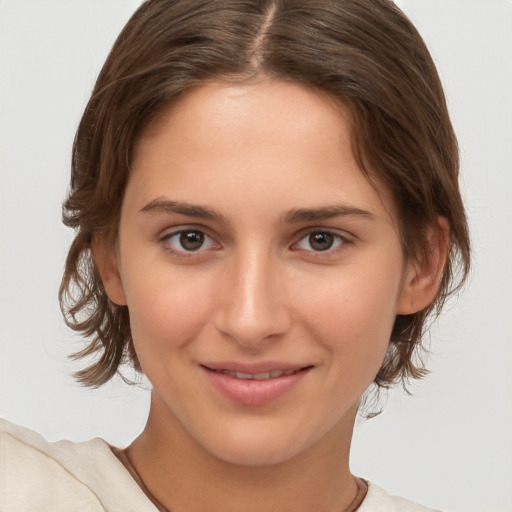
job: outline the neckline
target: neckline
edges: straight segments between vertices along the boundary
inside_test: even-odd
[[[158,501],[152,494],[149,490],[128,458],[124,450],[111,446],[110,447],[112,452],[123,465],[129,473],[133,479],[153,505],[157,508],[158,512],[171,512]]]
[[[116,447],[110,446],[112,452],[124,466],[137,484],[154,506],[157,508],[158,512],[172,512],[159,502],[155,496],[151,493],[130,461],[125,451]],[[342,512],[356,512],[363,503],[367,495],[369,486],[367,481],[359,477],[355,477],[357,487],[357,491],[356,495],[350,504]]]

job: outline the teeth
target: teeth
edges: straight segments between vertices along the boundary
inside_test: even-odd
[[[253,374],[240,372],[235,372],[235,376],[237,377],[235,378],[247,380],[245,379],[252,379],[256,377]]]
[[[271,372],[267,372],[263,373],[255,374],[252,379],[261,380],[267,379],[271,378]]]
[[[279,370],[273,370],[268,372],[264,372],[255,374],[240,372],[236,372],[228,370],[223,370],[220,372],[238,379],[247,380],[265,380],[267,379],[290,375],[298,370],[285,370],[287,371]]]

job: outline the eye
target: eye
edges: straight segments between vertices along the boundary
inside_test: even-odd
[[[174,253],[187,253],[200,252],[217,247],[217,244],[207,235],[202,231],[197,229],[189,228],[173,232],[166,235],[161,239],[161,243],[169,250]]]
[[[335,249],[348,241],[340,235],[329,231],[313,231],[304,236],[296,245],[299,249],[308,251],[323,252]]]

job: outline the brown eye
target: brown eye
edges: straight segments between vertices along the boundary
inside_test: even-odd
[[[201,253],[209,250],[219,248],[215,241],[201,230],[190,228],[188,229],[180,229],[164,236],[160,241],[163,246],[172,253],[177,255],[179,254],[184,256],[188,253]]]
[[[317,232],[309,235],[309,244],[312,249],[316,251],[324,251],[329,249],[333,246],[335,238],[333,234],[329,232]]]
[[[201,248],[204,243],[205,237],[204,233],[199,231],[184,231],[180,233],[179,240],[180,244],[182,248],[188,251],[195,251]]]
[[[347,242],[347,239],[339,234],[328,231],[313,231],[306,235],[298,242],[297,247],[302,250],[317,252],[323,252],[335,249]]]

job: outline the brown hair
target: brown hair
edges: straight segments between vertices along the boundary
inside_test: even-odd
[[[437,226],[439,216],[446,218],[450,227],[448,255],[438,297],[427,309],[406,317],[397,317],[385,361],[374,381],[380,387],[424,375],[424,365],[415,361],[427,317],[439,312],[446,298],[463,283],[469,268],[469,241],[465,215],[458,185],[458,150],[439,77],[423,40],[403,13],[390,0],[148,0],[141,5],[119,35],[102,69],[80,123],[73,147],[71,190],[63,206],[63,222],[77,231],[69,251],[59,296],[67,324],[90,340],[87,347],[73,357],[99,356],[92,365],[77,373],[78,380],[92,387],[104,384],[117,372],[121,363],[130,361],[139,369],[131,338],[128,308],[109,301],[91,254],[92,236],[102,236],[115,245],[122,200],[129,175],[133,148],[142,131],[160,110],[195,85],[211,79],[244,80],[260,75],[297,83],[333,98],[349,107],[353,121],[354,151],[364,173],[383,182],[392,192],[397,206],[403,249],[406,257],[428,256],[427,230]]]

